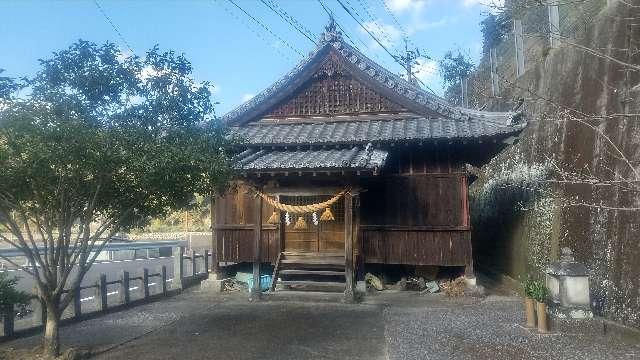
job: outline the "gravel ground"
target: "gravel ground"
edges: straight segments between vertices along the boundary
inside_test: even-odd
[[[368,296],[362,304],[350,305],[340,303],[341,295],[289,294],[280,293],[256,303],[249,303],[245,293],[217,295],[188,291],[181,295],[64,327],[61,332],[64,345],[93,350],[97,359],[173,359],[177,358],[238,359],[550,359],[640,359],[640,342],[637,338],[623,340],[613,335],[604,335],[590,328],[576,327],[542,336],[520,326],[524,322],[521,298],[510,296],[490,296],[484,299],[468,298],[451,299],[440,295],[420,295],[414,292],[386,292]],[[29,337],[0,345],[5,348],[25,349],[39,344],[39,337]]]
[[[521,298],[490,298],[471,304],[457,304],[445,299],[434,306],[422,307],[403,307],[389,306],[384,309],[385,335],[389,348],[389,359],[580,359],[640,359],[640,346],[637,341],[623,341],[612,336],[599,336],[595,334],[580,334],[579,329],[574,329],[574,334],[553,332],[544,336],[523,327],[524,319]]]

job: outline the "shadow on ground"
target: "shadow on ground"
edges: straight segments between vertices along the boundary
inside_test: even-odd
[[[640,359],[640,345],[637,338],[625,339],[580,328],[542,336],[522,327],[523,319],[522,300],[516,297],[492,295],[483,299],[465,297],[452,300],[441,295],[421,295],[415,292],[385,292],[368,296],[362,304],[342,304],[340,294],[277,294],[257,303],[249,303],[245,293],[218,295],[189,291],[175,297],[64,327],[61,332],[64,345],[91,350],[97,359],[392,359]],[[23,349],[37,345],[40,337],[30,337],[6,343],[2,346]]]

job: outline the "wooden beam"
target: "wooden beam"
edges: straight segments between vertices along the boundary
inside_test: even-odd
[[[215,207],[218,201],[222,197],[216,198],[213,191],[211,192],[210,211],[210,217],[212,236],[212,242],[211,271],[216,280],[219,274],[219,264],[218,241],[216,231],[216,226],[220,224],[218,224],[218,219],[215,213]],[[205,269],[206,272],[210,269]]]
[[[348,192],[344,197],[344,202],[345,206],[344,211],[345,247],[345,289],[344,294],[346,302],[354,302],[354,282],[353,239],[353,199],[352,194]]]
[[[262,220],[262,210],[263,200],[261,196],[256,196],[256,205],[254,239],[254,246],[253,269],[253,286],[250,292],[250,300],[259,300],[261,296],[260,281],[261,249]]]

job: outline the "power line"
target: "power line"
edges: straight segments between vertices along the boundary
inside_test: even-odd
[[[391,53],[375,36],[375,35],[370,32],[353,14],[344,4],[341,0],[336,0],[347,13],[367,32],[374,40],[379,45],[400,65],[404,68],[406,65],[401,62],[399,57]],[[436,94],[433,90],[420,79],[416,78],[419,83],[428,89],[431,93]]]
[[[239,22],[243,24],[249,30],[266,44],[270,42],[262,33],[255,30],[245,21],[241,19],[234,13],[226,7],[222,1],[220,4],[226,13],[235,18]],[[287,60],[292,61],[296,61],[288,54],[283,52],[277,47],[271,46],[278,54]]]
[[[94,3],[98,9],[116,33],[119,38],[124,44],[131,53],[133,54],[134,52],[132,48],[121,33],[118,28],[98,2],[98,0],[94,0]]]
[[[384,29],[378,21],[372,17],[373,16],[369,13],[367,9],[365,9],[370,21],[367,25],[369,25],[375,27],[377,32],[390,44],[393,45],[393,41],[389,35]],[[359,13],[355,8],[350,2],[349,0],[345,0],[346,4],[352,9],[356,16],[360,19],[362,19],[361,15]]]
[[[383,7],[387,13],[392,19],[396,25],[400,28],[403,38],[407,41],[411,42],[413,46],[417,47],[413,41],[408,37],[408,33],[404,27],[399,21],[398,19],[393,12],[388,6],[385,0],[378,0],[382,3]]]
[[[347,8],[341,0],[336,0],[347,13],[356,21],[365,32],[371,36],[373,40],[387,52],[395,61],[399,63],[397,56],[392,54],[387,47],[382,44],[376,37],[376,36],[369,31],[362,23],[359,19],[355,17],[351,11]]]
[[[318,0],[318,1],[326,13],[332,18],[333,18],[335,23],[341,31],[347,38],[355,49],[359,51],[361,50],[357,47],[357,46],[354,41],[351,37],[340,24],[336,19],[334,12],[327,7],[322,1],[323,0]],[[367,47],[366,43],[364,43],[360,38],[356,38],[366,47]]]
[[[260,0],[261,2],[285,21],[289,24],[296,30],[304,36],[313,43],[317,45],[316,41],[312,37],[314,34],[302,24],[296,20],[293,16],[289,15],[287,12],[272,1],[268,3],[264,0]]]
[[[301,51],[296,48],[295,48],[279,36],[276,34],[259,20],[250,14],[236,3],[232,0],[226,0],[232,4],[247,16],[259,25],[273,36],[292,50],[299,54],[302,57],[306,56],[301,52]]]

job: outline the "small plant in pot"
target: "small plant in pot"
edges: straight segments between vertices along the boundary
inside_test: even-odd
[[[532,283],[531,293],[532,297],[536,302],[537,324],[539,333],[545,333],[549,332],[549,328],[547,320],[546,308],[546,304],[545,302],[549,294],[549,290],[542,281],[536,280]]]
[[[527,277],[523,284],[525,299],[526,326],[533,329],[536,325],[535,310],[534,289],[536,285],[536,281],[530,276]]]

